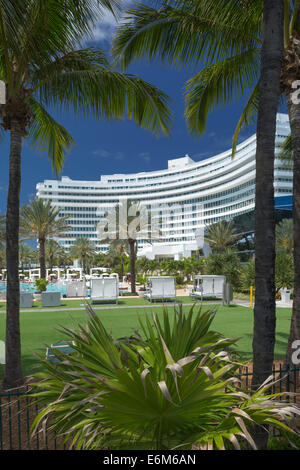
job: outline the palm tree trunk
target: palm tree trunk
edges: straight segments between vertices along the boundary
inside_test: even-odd
[[[123,282],[124,269],[123,264],[123,255],[121,252],[120,259],[121,268],[120,272],[121,282]]]
[[[23,383],[23,378],[21,362],[21,349],[20,332],[19,309],[20,296],[19,273],[19,199],[21,180],[21,162],[22,134],[19,122],[15,120],[11,122],[10,138],[9,183],[7,203],[6,224],[6,245],[7,279],[7,290],[6,297],[7,301],[6,318],[6,362],[4,371],[3,386],[5,389],[17,387]]]
[[[49,260],[49,270],[50,274],[52,274],[53,266],[53,255],[50,255]]]
[[[45,240],[44,238],[40,238],[39,241],[39,249],[40,267],[40,272],[41,272],[40,276],[42,279],[46,279],[46,271],[45,252]]]
[[[275,151],[276,117],[280,92],[280,76],[283,53],[283,0],[264,0],[264,38],[261,55],[260,93],[257,128],[256,173],[255,233],[255,279],[256,293],[254,313],[253,352],[253,377],[252,386],[256,389],[271,375],[274,357],[275,332],[276,322],[275,295],[275,218],[274,195],[274,157]],[[266,448],[268,436],[267,432],[255,428],[254,435],[256,444],[259,449]]]
[[[135,242],[137,242],[133,239],[129,239],[128,242],[129,242],[130,252],[130,256],[131,276],[131,293],[136,293],[136,289],[135,280],[136,277],[135,272],[135,261],[136,257],[135,246]]]
[[[300,153],[300,105],[292,102],[291,93],[287,91],[286,96],[290,124],[293,149],[293,220],[294,242],[294,248],[293,252],[294,260],[294,290],[292,316],[286,356],[286,362],[292,364],[292,355],[294,351],[292,347],[294,341],[300,339],[300,234]]]

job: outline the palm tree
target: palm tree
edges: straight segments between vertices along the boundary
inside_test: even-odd
[[[186,65],[189,61],[200,67],[201,61],[207,66],[188,81],[186,100],[186,116],[188,126],[192,133],[197,134],[204,132],[208,112],[218,104],[228,102],[252,89],[251,94],[238,124],[233,145],[234,153],[239,130],[251,121],[254,109],[258,114],[257,130],[255,230],[256,236],[256,293],[253,347],[254,357],[254,370],[253,385],[258,386],[271,374],[274,354],[275,330],[275,245],[274,180],[274,161],[276,117],[280,92],[280,74],[282,65],[283,45],[283,24],[284,16],[283,1],[272,0],[244,2],[225,0],[197,2],[180,1],[166,2],[157,10],[139,5],[135,11],[131,11],[131,20],[121,25],[113,49],[114,54],[124,68],[134,59],[146,55],[151,59],[158,55],[172,63]],[[266,440],[262,439],[261,445],[265,445]]]
[[[19,261],[21,264],[21,268],[23,274],[24,272],[24,264],[30,261],[32,254],[32,250],[27,244],[21,243],[19,246]]]
[[[126,200],[122,200],[119,204],[113,207],[111,213],[114,217],[115,221],[112,227],[107,226],[107,230],[103,231],[101,224],[99,231],[99,235],[100,243],[108,243],[108,241],[118,243],[118,241],[126,242],[127,246],[129,246],[130,266],[130,273],[131,293],[136,294],[136,289],[135,281],[136,277],[136,271],[135,267],[137,250],[138,237],[142,235],[142,238],[149,238],[143,233],[149,230],[148,223],[144,224],[143,229],[141,226],[141,220],[140,216],[143,212],[143,208],[141,204],[133,201]]]
[[[79,259],[80,260],[83,271],[83,273],[86,273],[86,268],[88,260],[94,257],[96,253],[96,249],[95,245],[89,238],[85,237],[79,237],[71,247],[70,252],[70,256],[75,259]]]
[[[293,232],[293,219],[283,219],[277,224],[276,229],[276,247],[277,251],[285,251],[289,253],[290,254],[292,254],[293,250],[294,243]]]
[[[61,255],[62,249],[61,245],[56,241],[52,239],[50,239],[46,241],[45,250],[46,259],[49,263],[50,274],[51,273],[54,265],[56,259],[57,261],[60,255]]]
[[[27,239],[31,239],[35,238],[38,240],[39,248],[39,257],[41,274],[41,278],[46,279],[46,270],[45,247],[47,239],[54,236],[60,236],[66,233],[71,228],[66,222],[69,216],[59,217],[60,209],[52,206],[50,201],[44,201],[41,199],[37,198],[31,201],[29,205],[22,206],[20,213],[20,235]]]
[[[208,113],[220,104],[229,103],[242,96],[247,96],[247,101],[236,127],[233,137],[232,151],[234,156],[240,131],[256,120],[260,90],[260,51],[263,39],[263,2],[259,0],[244,3],[237,0],[206,0],[202,2],[190,2],[182,0],[166,1],[157,9],[139,5],[128,12],[129,16],[119,28],[119,32],[114,42],[113,53],[125,69],[134,58],[138,59],[145,55],[152,60],[157,54],[164,60],[172,63],[186,65],[190,62],[203,69],[189,80],[186,86],[186,117],[188,126],[193,134],[204,133]],[[291,136],[288,141],[283,154],[288,155],[292,149],[294,173],[293,183],[294,255],[295,284],[292,318],[286,358],[287,362],[291,362],[292,352],[291,346],[300,336],[300,206],[297,202],[300,198],[300,126],[299,87],[300,71],[298,66],[300,58],[300,1],[284,0],[284,25],[283,30],[284,52],[281,73],[281,94],[286,100],[291,130]]]
[[[102,51],[95,48],[80,48],[80,43],[89,36],[105,8],[116,14],[120,0],[96,0],[90,3],[83,0],[64,0],[63,7],[60,0],[47,1],[1,0],[0,7],[0,39],[1,45],[0,78],[6,84],[6,104],[1,106],[1,128],[10,133],[10,158],[9,183],[7,205],[7,311],[6,334],[6,363],[4,375],[4,387],[15,386],[22,382],[19,313],[18,249],[19,237],[19,199],[21,175],[21,157],[23,140],[27,138],[33,147],[48,156],[56,173],[61,170],[64,158],[70,149],[74,141],[68,131],[50,115],[46,108],[72,109],[75,114],[92,114],[95,118],[122,119],[126,116],[136,121],[140,126],[159,134],[167,134],[170,123],[170,115],[165,94],[136,76],[114,72]]]
[[[209,244],[212,251],[223,252],[229,247],[233,245],[238,238],[235,232],[234,225],[233,221],[222,220],[219,223],[210,225],[207,229],[205,233],[205,239]]]
[[[124,257],[125,255],[126,257],[130,250],[130,248],[128,240],[122,240],[118,239],[116,240],[112,240],[109,247],[108,254],[109,256],[110,252],[112,255],[115,254],[120,257],[120,278],[121,282],[123,280],[124,272]]]

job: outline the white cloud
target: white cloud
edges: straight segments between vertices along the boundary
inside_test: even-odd
[[[120,160],[124,158],[124,154],[121,152],[120,151],[116,152],[112,152],[108,151],[105,149],[96,149],[91,153],[97,157],[104,158],[104,159],[108,158],[112,158],[116,160]]]
[[[149,162],[151,160],[150,153],[148,152],[142,152],[138,154],[138,157],[145,161],[145,162]]]
[[[133,2],[132,0],[123,0],[122,5],[122,9],[123,13],[121,15],[119,20],[117,21],[110,11],[105,10],[101,19],[94,28],[92,40],[94,42],[110,42],[113,36],[114,30],[118,23],[124,18],[124,14],[126,10],[132,6]]]
[[[93,155],[98,156],[102,158],[106,158],[110,156],[111,155],[110,152],[109,152],[104,149],[98,149],[93,151]]]

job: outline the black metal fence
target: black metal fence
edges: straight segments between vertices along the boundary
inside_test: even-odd
[[[31,434],[31,427],[35,418],[40,410],[40,406],[29,396],[29,387],[24,387],[16,392],[0,393],[0,450],[54,450],[65,449],[68,447],[51,436],[46,428],[39,428],[33,437]],[[281,393],[285,392],[300,393],[300,367],[292,367],[279,363],[273,366],[273,374],[274,378],[277,382],[270,388],[270,393]],[[243,388],[250,389],[253,373],[251,367],[243,367],[240,371],[240,376]],[[300,404],[300,395],[296,395],[289,397],[279,397],[279,400],[289,401]]]

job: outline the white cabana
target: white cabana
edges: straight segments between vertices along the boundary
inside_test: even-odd
[[[108,270],[108,268],[99,267],[95,267],[90,269],[90,276],[92,277],[96,277],[100,276]]]
[[[62,275],[60,274],[65,270],[62,268],[52,268],[52,273],[50,269],[47,269],[46,272],[46,276],[47,278],[51,276],[51,277],[55,277],[54,276],[58,279],[61,279]]]
[[[68,268],[67,271],[67,280],[78,279],[82,280],[83,276],[82,274],[83,270],[82,268],[76,268],[72,267],[74,268]],[[79,279],[78,276],[78,272],[79,274]]]
[[[87,293],[86,284],[84,281],[74,281],[72,282],[67,284],[67,297],[86,297]]]
[[[204,297],[221,298],[224,304],[225,300],[225,296],[226,292],[225,293],[226,283],[226,277],[222,275],[196,275],[194,278],[194,287],[189,296],[196,298],[201,298],[201,302]]]
[[[95,302],[108,301],[117,303],[118,301],[119,290],[118,289],[118,279],[115,277],[104,277],[100,278],[90,278],[90,294],[91,302],[93,303]]]
[[[40,268],[36,268],[34,269],[30,269],[29,272],[29,277],[31,281],[34,281],[40,278],[41,276],[41,272]]]
[[[146,283],[146,291],[144,297],[150,301],[157,300],[176,300],[176,282],[175,277],[167,276],[154,276],[152,277],[148,277]]]

